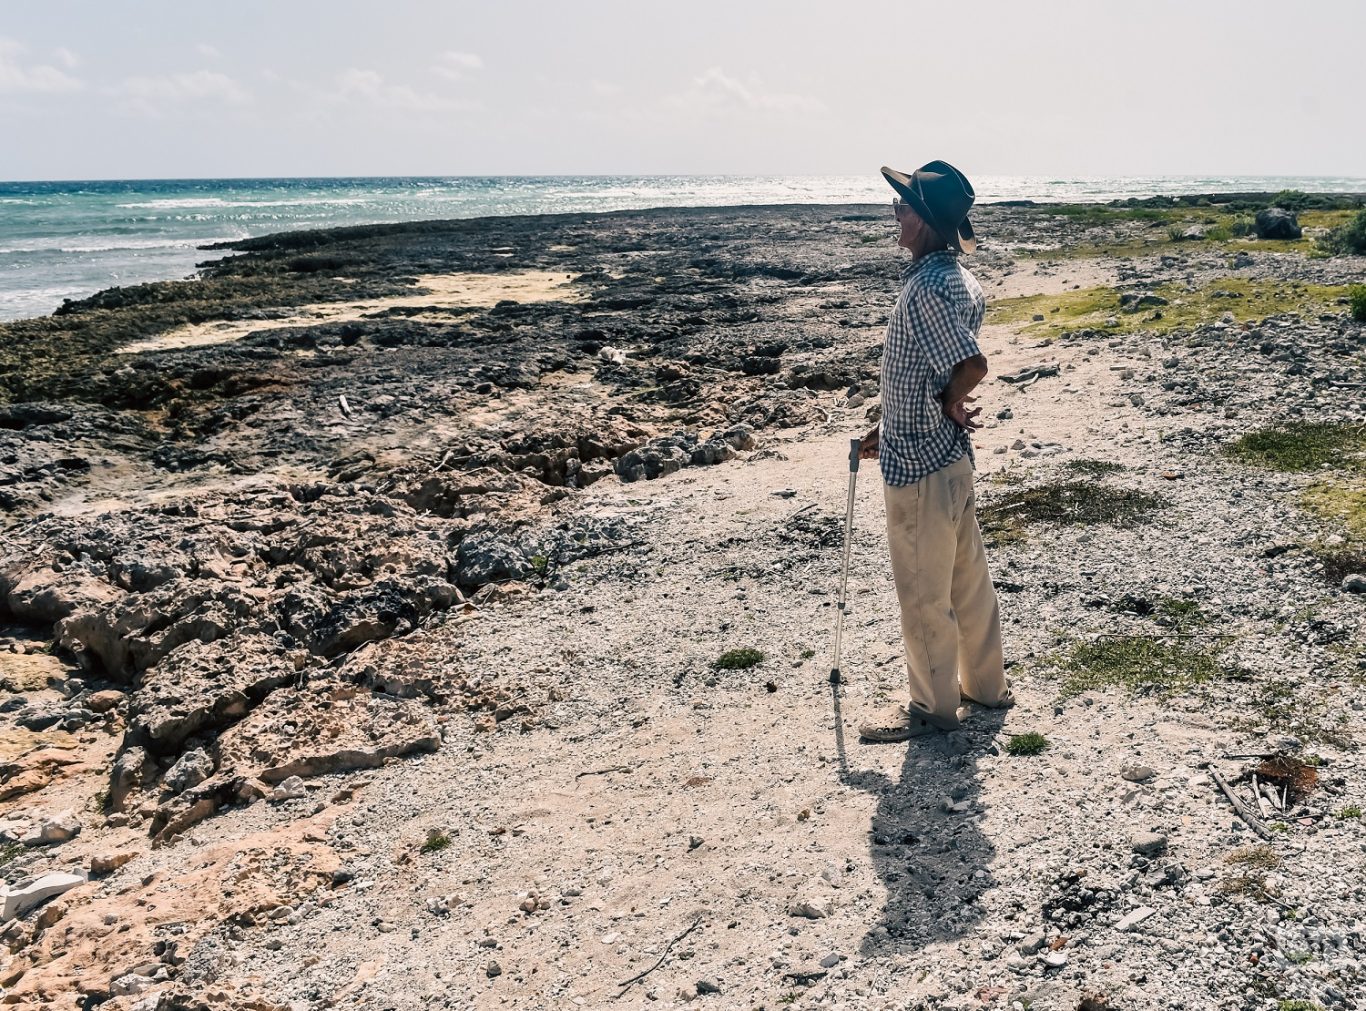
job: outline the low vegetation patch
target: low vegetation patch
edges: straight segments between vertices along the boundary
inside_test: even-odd
[[[1349,309],[1353,319],[1360,322],[1366,322],[1366,285],[1353,285],[1348,288]]]
[[[5,844],[0,847],[0,867],[4,867],[25,851],[23,844],[16,841]]]
[[[1309,545],[1309,549],[1323,566],[1325,579],[1330,585],[1339,586],[1348,575],[1366,572],[1366,483],[1359,480],[1348,482],[1319,482],[1304,491],[1301,500],[1305,508],[1327,525],[1335,536]],[[1360,457],[1355,462],[1360,466]]]
[[[1123,688],[1136,693],[1154,693],[1165,696],[1184,693],[1203,683],[1243,676],[1239,669],[1220,660],[1217,650],[1185,640],[1174,641],[1143,635],[1103,636],[1093,641],[1076,643],[1057,663],[1062,676],[1061,694],[1066,698],[1092,689]]]
[[[764,660],[765,656],[761,651],[751,648],[737,648],[724,653],[713,663],[716,669],[731,670],[745,669],[755,666]]]
[[[1113,488],[1102,484],[1074,481],[1061,481],[1013,491],[977,511],[983,534],[997,545],[1024,540],[1026,525],[1033,523],[1049,523],[1059,525],[1082,525],[1105,524],[1124,526],[1146,521],[1152,511],[1168,506],[1168,502],[1160,496],[1133,490]]]
[[[1335,720],[1326,709],[1321,698],[1306,696],[1304,682],[1297,680],[1273,677],[1259,680],[1248,686],[1248,704],[1246,711],[1256,715],[1251,719],[1235,718],[1230,725],[1249,733],[1275,732],[1292,735],[1304,741],[1321,742],[1344,748],[1355,747],[1341,720],[1341,710]]]
[[[1092,459],[1072,459],[1066,465],[1066,469],[1074,474],[1096,477],[1101,477],[1125,470],[1124,466],[1115,462]]]
[[[1162,597],[1156,603],[1153,612],[1160,624],[1182,631],[1189,631],[1208,625],[1209,619],[1197,602],[1188,598],[1170,597]]]
[[[1060,247],[1017,249],[1016,254],[1026,257],[1071,258],[1146,255],[1162,252],[1174,244],[1207,248],[1297,250],[1308,252],[1315,249],[1312,239],[1270,240],[1254,238],[1254,217],[1259,210],[1274,206],[1295,212],[1302,228],[1310,230],[1341,229],[1353,221],[1361,205],[1359,197],[1286,191],[1274,194],[1215,197],[1189,196],[1113,202],[1109,204],[1069,204],[1040,206],[1037,213],[1067,220],[1084,230],[1079,240]]]
[[[1337,814],[1338,818],[1344,820],[1357,820],[1362,818],[1363,810],[1360,806],[1354,805],[1350,805],[1342,808]]]
[[[1317,470],[1325,466],[1366,472],[1366,425],[1303,422],[1248,433],[1227,447],[1230,457],[1278,471],[1299,472]]]
[[[1022,734],[1014,735],[1007,740],[1005,747],[1007,752],[1013,756],[1032,756],[1040,754],[1050,746],[1050,742],[1042,734],[1035,732],[1029,732]]]
[[[442,831],[434,830],[429,833],[420,848],[421,853],[426,854],[440,851],[449,847],[452,841],[449,835]]]
[[[1366,483],[1356,482],[1349,484],[1322,482],[1309,487],[1302,495],[1302,502],[1306,509],[1316,516],[1341,528],[1349,539],[1366,542]]]
[[[1280,866],[1281,858],[1273,847],[1266,845],[1254,845],[1241,848],[1230,853],[1224,858],[1226,863],[1251,868],[1266,870],[1273,870]]]
[[[1349,297],[1349,287],[1223,276],[1193,291],[1181,283],[1162,284],[1139,294],[1151,296],[1150,303],[1127,312],[1132,306],[1121,304],[1122,291],[1105,286],[1051,294],[1032,295],[993,301],[988,316],[994,323],[1019,323],[1021,332],[1042,336],[1086,329],[1117,335],[1139,331],[1164,332],[1192,328],[1231,316],[1235,323],[1258,321],[1268,316],[1285,313],[1313,315],[1338,311],[1338,299]]]
[[[1358,212],[1347,221],[1334,228],[1317,240],[1318,247],[1331,255],[1352,254],[1366,254],[1366,209]]]
[[[1215,889],[1216,893],[1225,896],[1240,896],[1263,902],[1273,900],[1274,894],[1270,889],[1265,874],[1250,871],[1232,875],[1219,881]]]
[[[1282,859],[1272,846],[1265,845],[1254,845],[1237,850],[1225,856],[1225,863],[1241,868],[1241,872],[1222,879],[1216,887],[1217,894],[1243,896],[1258,901],[1271,901],[1276,897],[1266,878],[1266,873],[1279,867]]]

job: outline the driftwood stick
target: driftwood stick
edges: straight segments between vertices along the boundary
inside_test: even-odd
[[[627,765],[619,765],[593,770],[580,771],[575,777],[575,782],[584,777],[600,775],[604,775],[616,772],[624,772],[629,773],[634,771],[634,767]]]
[[[1257,835],[1268,841],[1274,841],[1275,837],[1258,816],[1249,806],[1235,795],[1228,784],[1211,764],[1209,771],[1216,784],[1224,794],[1242,819]]]
[[[665,961],[674,945],[683,939],[701,924],[703,918],[699,916],[689,927],[670,941],[657,961],[647,969],[626,981],[618,984],[624,990],[658,968]]]
[[[1261,818],[1265,819],[1270,817],[1269,808],[1265,799],[1262,794],[1255,772],[1252,776],[1252,785],[1253,795]]]

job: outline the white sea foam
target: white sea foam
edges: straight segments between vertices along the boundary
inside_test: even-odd
[[[163,210],[209,208],[235,208],[242,209],[321,206],[357,206],[382,202],[384,198],[377,195],[373,197],[358,196],[352,197],[323,197],[265,200],[227,200],[220,198],[177,198],[115,204],[118,209],[146,209]]]
[[[190,249],[205,243],[222,241],[229,236],[167,239],[160,238],[116,240],[110,239],[93,239],[87,242],[73,242],[65,237],[47,240],[35,240],[30,244],[13,247],[0,247],[0,255],[72,254],[106,253],[123,251],[165,249]]]

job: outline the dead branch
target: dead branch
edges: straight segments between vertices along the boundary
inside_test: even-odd
[[[622,989],[622,993],[629,987],[643,978],[663,964],[674,945],[683,939],[701,924],[703,918],[699,916],[691,925],[667,944],[664,951],[654,965],[633,977],[619,984]],[[618,993],[618,998],[623,994]]]
[[[1235,795],[1228,784],[1212,765],[1209,768],[1210,775],[1232,805],[1236,812],[1257,835],[1268,841],[1274,841],[1275,837],[1258,816],[1249,806]]]
[[[575,779],[576,784],[582,778],[590,776],[603,775],[609,774],[615,772],[622,772],[629,773],[634,771],[634,767],[627,765],[619,765],[595,770],[587,770],[576,774]]]

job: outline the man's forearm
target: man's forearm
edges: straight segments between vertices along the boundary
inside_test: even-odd
[[[977,355],[958,363],[954,368],[949,382],[940,395],[941,402],[951,404],[962,400],[969,395],[988,373],[988,368],[985,356]]]

